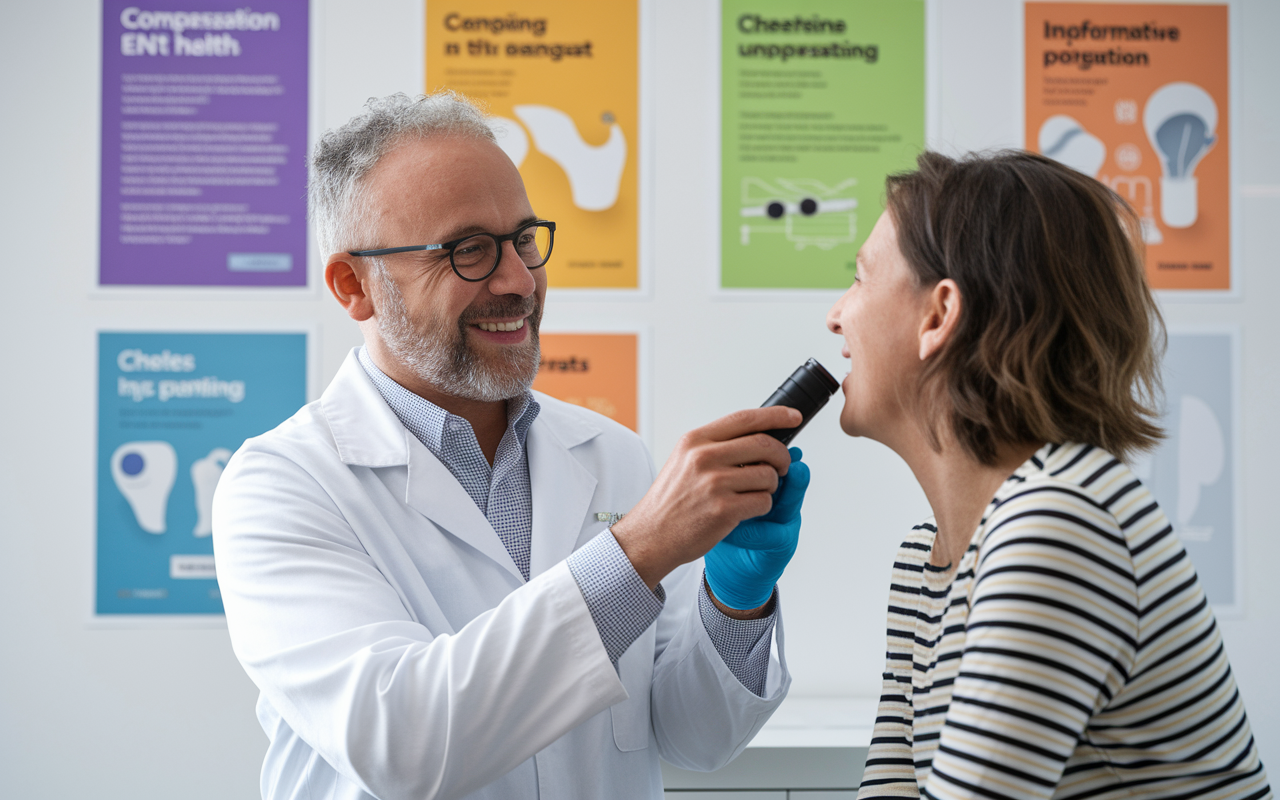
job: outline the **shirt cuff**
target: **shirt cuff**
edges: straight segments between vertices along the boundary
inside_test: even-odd
[[[768,616],[757,619],[739,620],[727,616],[716,607],[709,595],[704,573],[698,604],[701,619],[710,639],[726,665],[743,686],[756,695],[762,697],[765,689],[771,650],[772,633],[777,617],[777,589],[774,590],[774,610]]]
[[[618,660],[627,649],[658,617],[665,604],[665,591],[660,584],[651,591],[638,574],[610,530],[605,530],[569,556],[567,564],[581,591],[611,662],[616,666]]]

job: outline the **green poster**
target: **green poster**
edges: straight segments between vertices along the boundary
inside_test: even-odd
[[[885,175],[914,167],[915,158],[924,147],[924,0],[722,0],[721,221],[721,287],[726,288],[845,288],[853,281],[855,254],[883,210]]]

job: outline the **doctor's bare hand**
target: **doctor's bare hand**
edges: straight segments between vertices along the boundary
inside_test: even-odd
[[[768,513],[781,475],[787,474],[791,461],[787,447],[762,431],[798,426],[802,418],[800,412],[787,407],[777,406],[735,412],[683,435],[648,492],[623,520],[612,526],[612,532],[643,581],[651,588],[678,566],[700,558],[730,532],[741,521]]]

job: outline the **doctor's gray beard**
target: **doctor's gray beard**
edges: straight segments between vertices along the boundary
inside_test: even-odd
[[[490,402],[518,397],[528,390],[537,374],[540,362],[539,327],[541,310],[535,297],[501,299],[481,308],[469,309],[462,314],[455,329],[443,324],[419,329],[410,317],[402,294],[383,263],[377,263],[376,270],[380,287],[378,326],[383,342],[394,357],[424,381],[445,394],[471,400]],[[523,344],[504,347],[501,354],[484,359],[467,344],[468,329],[475,319],[526,315],[530,334]]]

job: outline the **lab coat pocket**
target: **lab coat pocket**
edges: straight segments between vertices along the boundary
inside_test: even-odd
[[[618,659],[619,674],[628,695],[626,700],[611,707],[611,712],[615,744],[620,751],[626,752],[644,749],[649,745],[651,728],[650,701],[656,629],[652,626]]]

